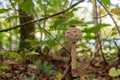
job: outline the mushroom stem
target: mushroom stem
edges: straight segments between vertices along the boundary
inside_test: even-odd
[[[72,48],[71,53],[71,69],[76,69],[76,62],[77,58],[76,49],[76,42],[72,42],[71,44]]]

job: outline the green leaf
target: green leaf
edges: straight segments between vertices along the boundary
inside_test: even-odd
[[[12,9],[10,8],[6,9],[2,8],[1,10],[0,8],[0,13],[4,13],[9,11],[10,10]]]
[[[21,60],[21,55],[16,53],[17,52],[7,52],[3,54],[5,54],[5,55],[10,57],[12,59]]]
[[[48,62],[45,61],[43,64],[43,70],[41,70],[45,73],[49,73],[54,66],[53,65],[49,65]]]
[[[72,79],[75,80],[80,80],[80,78],[74,78],[76,79]]]
[[[101,0],[101,1],[106,7],[110,5],[110,0]]]
[[[94,27],[88,28],[84,28],[84,30],[82,30],[83,32],[90,33],[94,33],[94,34],[98,33],[101,28],[106,27],[111,25],[109,24],[99,24],[99,25]]]
[[[34,64],[38,67],[36,68],[44,73],[48,73],[51,74],[51,69],[55,66],[48,64],[49,63],[45,61],[43,64],[42,64],[40,60],[35,61]]]
[[[0,66],[0,69],[4,70],[8,70],[10,68],[8,66],[2,65],[4,66]]]
[[[25,79],[28,80],[35,80],[35,77],[33,75],[32,77]]]
[[[42,70],[42,64],[40,60],[35,61],[34,63],[36,66],[38,70]]]
[[[20,3],[23,3],[25,1],[23,0],[14,0]]]
[[[114,77],[116,77],[120,75],[120,69],[117,69],[113,67],[109,70],[109,76]]]
[[[70,25],[74,25],[73,24],[75,25],[83,23],[83,22],[76,19],[71,19],[69,22]]]
[[[78,68],[81,64],[81,63],[77,61],[76,65],[77,65]]]
[[[58,72],[54,70],[50,70],[49,73],[49,74],[54,75],[54,76],[58,74]]]
[[[46,40],[47,45],[48,45],[52,47],[56,45],[57,43],[56,44],[55,40],[51,39],[47,41]]]
[[[34,7],[34,2],[33,4],[32,0],[26,0],[28,1],[24,1],[24,2],[20,4],[20,9],[26,12],[31,12],[32,11]]]
[[[62,25],[66,22],[64,21],[67,21],[67,19],[57,19],[57,21],[56,19],[51,27],[50,25],[50,30],[54,30],[61,25]]]
[[[81,26],[87,26],[94,23],[93,21],[88,21],[90,22],[84,22],[78,25]]]
[[[42,11],[44,8],[44,4],[42,3],[46,3],[45,2],[41,0],[37,0],[37,2],[39,5],[39,6],[41,9]]]

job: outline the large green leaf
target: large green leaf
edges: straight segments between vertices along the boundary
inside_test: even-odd
[[[110,0],[101,0],[101,1],[106,7],[110,5]]]
[[[71,25],[75,25],[82,24],[84,22],[76,19],[72,19],[68,22],[70,26]]]
[[[32,11],[34,7],[34,2],[33,4],[32,0],[27,0],[29,1],[24,1],[24,2],[20,4],[20,9],[26,12],[31,12]]]
[[[56,19],[53,24],[54,25],[50,26],[50,30],[56,30],[56,29],[64,24],[66,24],[64,23],[68,20],[66,19]]]
[[[88,28],[84,28],[83,32],[90,33],[96,33],[94,34],[98,33],[101,28],[106,27],[111,25],[109,24],[99,24],[99,25],[94,27]]]
[[[54,22],[53,26],[56,27],[62,24],[64,24],[64,22],[68,19],[58,19]]]

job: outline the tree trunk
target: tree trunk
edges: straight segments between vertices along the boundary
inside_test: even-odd
[[[35,27],[33,23],[30,24],[26,25],[25,25],[21,27],[20,28],[20,49],[25,48],[30,48],[31,46],[29,42],[26,42],[26,39],[32,40],[35,39],[34,30],[35,32]],[[30,14],[23,11],[19,9],[19,15],[21,16],[20,19],[20,24],[22,24],[26,22],[31,21],[33,20],[33,16],[30,12]],[[24,2],[23,3],[24,5]]]

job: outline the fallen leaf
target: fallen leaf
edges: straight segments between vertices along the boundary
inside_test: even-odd
[[[55,78],[55,80],[62,80],[62,76],[64,76],[60,73],[58,73]]]
[[[117,69],[113,67],[109,70],[109,76],[114,77],[116,77],[120,75],[120,69]]]

